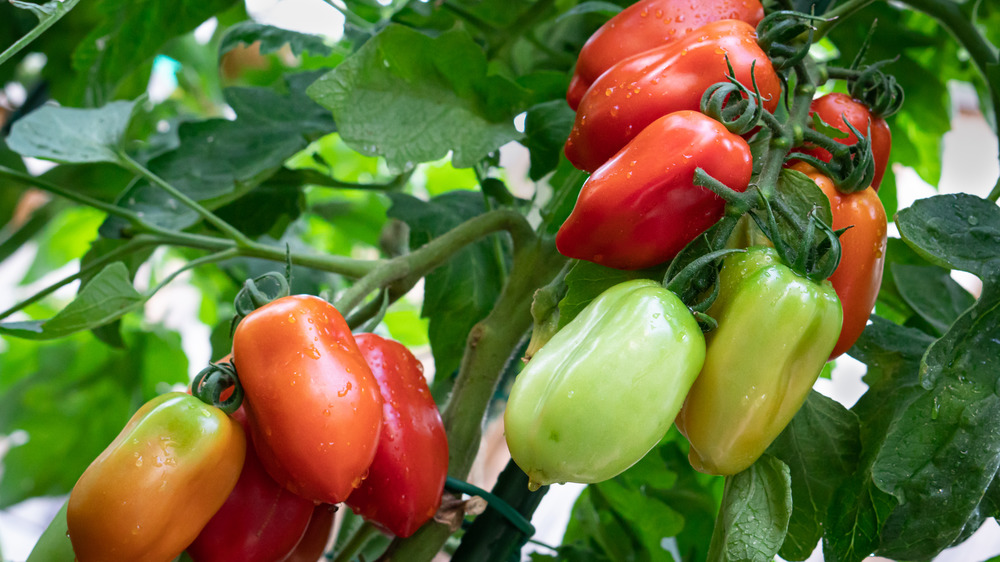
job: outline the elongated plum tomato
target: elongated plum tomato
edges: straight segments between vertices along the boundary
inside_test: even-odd
[[[817,283],[795,273],[783,263],[773,248],[755,247],[742,254],[727,256],[719,276],[720,292],[707,313],[718,321],[718,327],[706,335],[707,350],[704,365],[691,388],[675,424],[691,443],[689,460],[696,470],[712,474],[727,475],[738,473],[753,464],[787,425],[805,401],[832,350],[840,332],[842,313],[837,296],[829,282]]]
[[[613,477],[637,462],[660,441],[670,427],[705,359],[705,340],[693,316],[677,296],[652,280],[642,279],[620,283],[602,293],[537,351],[515,380],[504,414],[506,439],[514,462],[529,476],[529,487],[562,482],[596,483]]]
[[[702,0],[695,2],[688,0],[640,0],[617,14],[600,27],[587,41],[581,49],[571,84],[577,84],[567,92],[567,101],[575,111],[587,88],[603,73],[621,60],[633,55],[677,41],[708,23],[724,19],[741,20],[755,27],[764,17],[764,9],[758,0]]]
[[[195,562],[271,562],[282,560],[296,548],[308,526],[314,510],[313,502],[294,494],[278,484],[264,469],[251,442],[247,446],[246,458],[236,485],[223,505],[206,525],[192,544],[187,548],[187,552]],[[247,424],[245,411],[241,408],[232,415],[245,429]]]
[[[241,321],[234,334],[233,357],[245,394],[244,404],[254,445],[265,469],[277,482],[295,493],[318,503],[339,503],[361,484],[374,457],[382,425],[382,401],[376,380],[365,362],[345,321],[336,308],[320,298],[307,295],[296,295],[278,299],[252,312]]]
[[[853,99],[849,95],[835,92],[816,98],[811,104],[810,113],[816,113],[827,124],[848,134],[846,138],[834,139],[840,144],[851,145],[857,142],[857,136],[852,133],[844,121],[845,116],[850,124],[863,133],[867,133],[870,125],[871,147],[875,163],[875,171],[871,187],[877,192],[884,176],[888,163],[891,147],[891,131],[885,119],[872,114],[863,102]],[[827,150],[817,147],[802,147],[801,151],[828,163],[832,156]]]
[[[246,440],[241,426],[220,410],[184,393],[171,392],[150,400],[137,411],[113,442],[90,465],[73,488],[67,508],[67,524],[76,558],[79,562],[170,562],[188,546],[222,505],[237,482],[245,456]]]
[[[851,227],[840,236],[841,258],[839,265],[829,279],[840,300],[843,311],[843,324],[839,338],[831,354],[830,359],[836,358],[851,348],[863,331],[874,307],[882,281],[887,240],[887,219],[884,208],[873,188],[847,194],[837,191],[832,181],[807,164],[800,162],[790,167],[804,173],[816,182],[830,201],[833,220],[832,228],[836,230]]]
[[[332,532],[336,506],[325,504],[319,504],[315,507],[308,526],[301,540],[292,553],[281,562],[315,562],[321,559]]]
[[[702,94],[712,84],[725,81],[728,70],[726,59],[732,64],[737,80],[752,91],[751,67],[755,61],[754,75],[766,108],[771,112],[776,108],[781,92],[780,80],[769,60],[756,41],[756,31],[750,24],[736,20],[721,20],[707,24],[676,42],[635,55],[618,62],[595,81],[581,101],[573,128],[565,146],[565,153],[572,164],[580,169],[591,172],[601,166],[653,121],[670,113],[683,110],[699,110]]]
[[[435,514],[440,504],[448,467],[448,443],[441,417],[424,377],[422,364],[406,347],[399,343],[373,334],[358,334],[356,339],[361,352],[378,381],[383,400],[383,429],[377,452],[368,476],[346,501],[357,513],[401,537],[408,537]]]
[[[637,269],[649,267],[671,259],[686,245],[723,216],[725,202],[709,190],[693,183],[695,169],[700,166],[710,175],[736,191],[746,191],[752,172],[751,150],[744,139],[730,132],[718,122],[696,111],[680,111],[660,118],[648,126],[609,161],[590,176],[582,189],[573,211],[561,227],[556,238],[557,248],[564,255],[619,269]]]

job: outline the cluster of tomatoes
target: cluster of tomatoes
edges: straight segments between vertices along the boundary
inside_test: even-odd
[[[79,562],[117,560],[169,562],[185,550],[196,562],[310,560],[320,558],[331,528],[332,504],[343,502],[381,529],[407,537],[436,513],[441,501],[448,463],[448,445],[440,414],[429,391],[421,364],[404,345],[373,334],[353,334],[337,309],[317,296],[287,296],[262,305],[241,320],[234,334],[232,363],[209,368],[236,375],[241,388],[217,386],[216,398],[242,393],[242,404],[230,415],[194,396],[177,392],[161,395],[142,407],[108,448],[85,471],[71,493],[67,513],[69,536]]]
[[[874,176],[872,187],[848,193],[837,191],[832,180],[798,158],[822,165],[834,157],[825,149],[805,143],[785,165],[811,178],[827,196],[842,250],[835,273],[794,271],[773,248],[751,247],[724,259],[714,294],[698,312],[705,312],[718,326],[703,337],[688,308],[669,289],[653,281],[629,281],[604,291],[537,352],[514,384],[506,414],[508,444],[514,458],[536,485],[566,481],[595,482],[610,478],[639,460],[675,422],[691,444],[690,460],[696,469],[715,474],[733,474],[750,466],[787,425],[804,402],[825,363],[848,350],[862,333],[881,285],[886,239],[886,215],[875,191],[884,173],[891,141],[888,126],[862,102],[837,92],[813,100],[810,111],[828,125],[848,134],[836,139],[840,144],[873,148]],[[697,168],[736,194],[747,191],[754,168],[749,139],[760,127],[735,131],[700,111],[706,90],[728,79],[747,94],[755,91],[764,110],[774,112],[783,91],[780,71],[759,44],[755,26],[765,19],[758,0],[713,0],[696,3],[674,0],[641,0],[609,20],[583,46],[566,99],[578,113],[564,151],[574,166],[590,173],[573,210],[557,234],[557,247],[564,255],[618,269],[644,269],[666,263],[724,216],[727,201],[695,181]],[[628,361],[621,362],[622,347],[627,345]],[[860,144],[857,130],[868,137]],[[857,167],[872,161],[858,158]]]

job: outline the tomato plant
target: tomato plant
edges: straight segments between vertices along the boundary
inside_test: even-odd
[[[988,559],[998,552],[950,552],[1000,513],[998,240],[1000,191],[995,174],[999,10],[995,3],[936,0],[800,2],[642,0],[637,2],[343,1],[320,3],[295,24],[285,3],[264,12],[230,1],[65,2],[0,6],[0,507],[42,519],[94,479],[90,466],[139,410],[196,381],[198,419],[233,426],[212,407],[232,411],[242,399],[251,445],[273,486],[267,496],[296,504],[294,532],[267,517],[267,500],[219,517],[230,523],[272,522],[242,557],[278,558],[316,506],[292,559],[431,560],[444,549],[455,561],[550,560],[806,560],[818,550],[830,561]],[[68,557],[142,559],[143,554],[91,554],[130,541],[92,540],[102,526],[140,524],[164,561],[213,529],[207,527],[237,478],[214,468],[195,479],[169,477],[169,492],[144,492],[130,475],[111,485],[116,510],[144,506],[140,513],[80,517],[78,493],[29,554],[30,532],[0,536],[5,559]],[[383,351],[379,371],[414,381],[392,393],[368,364],[354,334]],[[404,422],[396,400],[434,421],[432,432]],[[575,499],[546,491],[559,480],[587,483]],[[503,457],[505,440],[513,457],[495,480],[486,459]],[[347,500],[360,515],[340,507],[345,524],[333,526],[330,504]],[[548,529],[556,519],[532,514],[572,512],[565,529]],[[235,367],[201,367],[235,349]],[[975,122],[985,138],[962,143],[962,129]],[[186,433],[173,452],[207,445]],[[427,368],[428,387],[419,386],[416,359]],[[163,426],[148,433],[151,443],[175,430]],[[548,550],[537,540],[562,535]],[[939,189],[920,191],[913,176]]]

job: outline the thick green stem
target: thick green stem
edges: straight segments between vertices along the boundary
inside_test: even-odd
[[[506,230],[512,235],[515,252],[533,239],[535,235],[521,213],[509,210],[497,210],[486,213],[466,222],[443,235],[436,238],[414,252],[397,257],[383,263],[362,278],[338,298],[335,305],[342,313],[347,313],[359,305],[369,293],[409,277],[422,277],[446,261],[456,252],[465,246],[495,232]]]
[[[375,526],[365,521],[353,534],[342,550],[338,552],[332,562],[351,562],[355,557],[368,543],[379,531]]]
[[[534,292],[551,281],[559,272],[565,261],[555,250],[551,240],[537,239],[534,243],[515,252],[511,276],[490,314],[473,328],[468,338],[459,373],[449,401],[443,412],[449,443],[449,475],[458,479],[466,478],[479,447],[484,416],[501,374],[519,342],[532,324],[530,308]],[[414,536],[404,540],[396,540],[380,560],[397,560],[411,562],[430,560],[440,549],[451,533],[447,526],[434,522],[423,526]]]
[[[764,153],[762,168],[756,184],[765,198],[770,199],[773,193],[784,162],[785,157],[789,151],[795,144],[797,139],[802,137],[802,131],[807,125],[809,108],[815,91],[815,87],[804,63],[795,66],[796,72],[796,86],[788,120],[781,126],[779,131],[773,131],[768,150]]]
[[[24,172],[0,166],[0,177],[5,177],[43,190],[78,203],[95,208],[111,215],[117,216],[134,224],[142,223],[141,218],[128,209],[75,192]]]
[[[250,246],[254,243],[245,235],[237,229],[195,201],[155,174],[144,166],[127,155],[124,151],[120,151],[118,155],[125,167],[142,176],[194,211],[206,221],[235,242],[239,246]]]
[[[0,54],[0,66],[32,42],[65,15],[75,7],[79,0],[65,0],[56,4],[59,6],[50,14],[40,19],[39,24],[9,47]]]

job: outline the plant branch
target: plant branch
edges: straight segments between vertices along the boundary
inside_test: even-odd
[[[33,29],[14,43],[0,54],[0,65],[2,65],[47,30],[75,7],[79,0],[67,0],[60,2],[49,2],[46,6],[54,4],[57,6],[53,12],[49,14],[44,18],[40,16],[40,21]]]
[[[372,538],[378,534],[378,529],[373,525],[366,521],[360,525],[351,536],[347,543],[340,552],[338,552],[332,562],[351,562],[355,557],[367,544]]]
[[[147,239],[137,237],[126,244],[104,255],[83,267],[79,271],[64,278],[52,284],[24,300],[13,305],[6,310],[0,313],[1,320],[22,309],[35,303],[64,286],[80,278],[87,273],[96,269],[101,268],[120,257],[134,252],[146,246],[155,244]]]
[[[384,262],[362,278],[339,297],[335,305],[342,314],[346,314],[359,305],[369,293],[411,276],[422,277],[443,263],[459,250],[465,246],[497,231],[507,230],[513,238],[515,252],[536,237],[521,213],[504,209],[489,212],[469,220],[441,236],[432,240],[414,252],[400,256]]]
[[[6,177],[38,188],[78,203],[92,207],[111,215],[117,216],[134,224],[145,224],[140,217],[128,209],[75,192],[29,174],[0,165],[0,177]]]
[[[123,151],[119,151],[118,155],[123,165],[128,169],[142,176],[194,211],[206,221],[235,242],[239,246],[249,246],[254,243],[245,235],[237,229],[180,191],[129,156]]]
[[[413,169],[405,172],[384,183],[371,183],[365,184],[341,181],[312,169],[299,169],[294,172],[298,175],[297,180],[299,184],[309,184],[322,187],[378,191],[398,191],[404,187],[409,179],[412,175]]]

